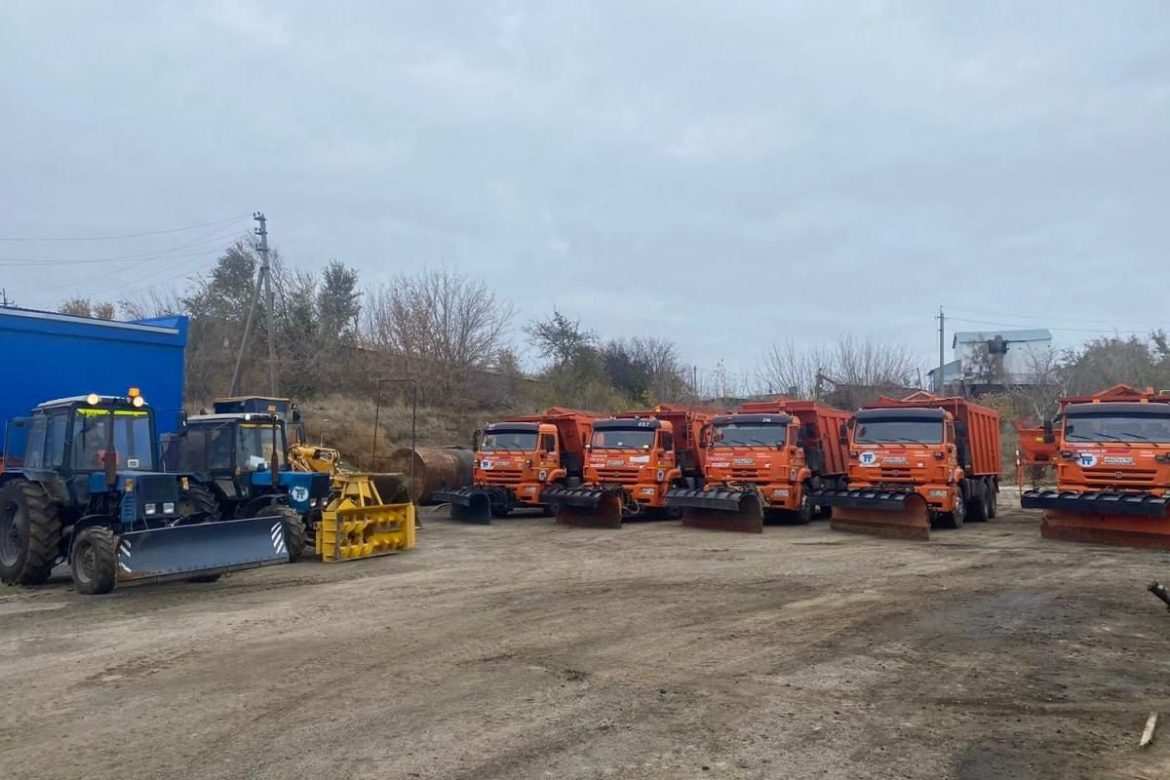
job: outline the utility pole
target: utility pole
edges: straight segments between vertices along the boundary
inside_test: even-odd
[[[267,240],[266,217],[262,212],[256,212],[253,217],[260,225],[254,232],[260,237],[259,248],[261,263],[252,295],[237,358],[232,377],[230,395],[234,396],[240,393],[241,370],[249,343],[259,297],[262,290],[266,291],[267,300],[266,304],[268,321],[268,357],[271,395],[277,395],[274,334],[274,296],[272,288],[269,261],[269,249]]]
[[[941,394],[944,389],[944,373],[945,357],[944,353],[945,333],[945,317],[943,308],[940,304],[938,318],[939,324],[939,351],[938,378],[936,392]]]
[[[270,393],[273,397],[277,395],[277,377],[276,370],[275,337],[274,294],[272,286],[269,259],[268,234],[265,215],[261,212],[256,212],[253,218],[259,225],[254,231],[260,237],[259,250],[261,257],[261,274],[264,281],[267,300],[267,332]]]

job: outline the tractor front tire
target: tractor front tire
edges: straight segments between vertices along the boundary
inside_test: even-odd
[[[187,490],[179,497],[178,508],[179,514],[184,520],[197,515],[203,515],[205,521],[215,521],[220,519],[220,510],[214,495],[207,487],[199,484],[190,484]]]
[[[112,591],[116,584],[116,574],[117,568],[115,536],[111,530],[103,526],[90,526],[81,531],[74,541],[71,557],[71,572],[75,590],[79,593],[90,595],[106,594]]]
[[[48,579],[58,557],[61,538],[61,526],[56,506],[40,486],[23,479],[15,479],[0,489],[0,581],[13,585],[40,585]]]
[[[306,526],[301,516],[290,506],[279,504],[271,505],[272,513],[282,518],[285,534],[285,540],[290,562],[295,563],[303,557],[307,538]]]

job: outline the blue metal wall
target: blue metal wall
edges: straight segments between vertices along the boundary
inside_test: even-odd
[[[58,398],[88,394],[125,395],[129,387],[137,387],[156,412],[160,434],[177,431],[184,390],[184,352],[187,341],[188,320],[184,317],[170,317],[130,322],[110,322],[16,308],[0,308],[0,437],[10,417],[25,416],[35,404]]]

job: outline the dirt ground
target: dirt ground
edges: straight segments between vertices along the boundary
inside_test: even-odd
[[[762,537],[686,529],[673,522],[631,524],[619,531],[569,529],[539,517],[511,518],[487,527],[462,526],[428,514],[417,550],[399,556],[334,565],[306,562],[237,574],[209,586],[185,583],[128,588],[106,597],[78,597],[63,579],[36,590],[0,589],[0,775],[6,778],[805,778],[1160,778],[1170,775],[1170,721],[1146,751],[1136,745],[1149,712],[1170,713],[1170,614],[1143,588],[1153,578],[1170,579],[1168,554],[1041,541],[1036,514],[1007,509],[1016,498],[1004,494],[1001,518],[915,543],[836,533],[822,521],[806,527],[767,527]]]

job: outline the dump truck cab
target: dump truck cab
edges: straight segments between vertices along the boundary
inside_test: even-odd
[[[285,517],[291,557],[296,561],[305,542],[313,532],[330,495],[330,477],[328,473],[292,471],[284,459],[287,448],[284,419],[274,411],[261,412],[218,413],[188,417],[179,434],[166,440],[166,460],[169,469],[193,473],[210,489],[221,513],[226,517],[248,517],[261,513],[275,513]]]
[[[106,593],[120,582],[194,575],[209,576],[238,568],[286,561],[283,531],[270,528],[270,517],[245,525],[216,523],[221,517],[200,507],[189,497],[199,489],[190,474],[163,473],[153,411],[135,388],[125,397],[90,395],[60,399],[39,404],[28,417],[10,420],[5,439],[4,469],[0,477],[0,577],[11,584],[40,584],[59,560],[68,560],[76,589],[84,593]],[[232,542],[241,542],[239,549],[229,549]]]
[[[820,491],[815,498],[831,509],[834,529],[916,539],[929,539],[931,526],[956,528],[968,521],[983,521],[994,517],[1001,467],[999,417],[996,411],[959,397],[944,398],[920,391],[901,400],[884,398],[858,411],[840,434],[848,444],[848,486],[844,489]]]
[[[1042,535],[1047,538],[1170,549],[1170,406],[1170,397],[1120,384],[1088,398],[1063,398],[1057,425],[1045,424],[1045,438],[1055,446],[1056,490],[1038,489],[1023,492],[1021,502],[1025,508],[1043,508]]]
[[[586,453],[581,487],[549,489],[546,500],[557,505],[557,522],[568,525],[619,528],[623,517],[640,516],[658,517],[679,516],[682,510],[667,506],[666,495],[673,488],[695,488],[701,486],[706,449],[700,446],[703,427],[710,421],[710,413],[677,406],[662,404],[649,411],[623,413],[611,418],[595,421]]]
[[[490,523],[492,517],[505,517],[518,507],[540,507],[549,505],[545,490],[561,486],[576,487],[582,480],[583,454],[588,443],[597,414],[553,406],[540,414],[489,423],[476,433],[474,439],[475,458],[471,486],[435,491],[434,498],[451,504],[451,518],[465,522]]]

